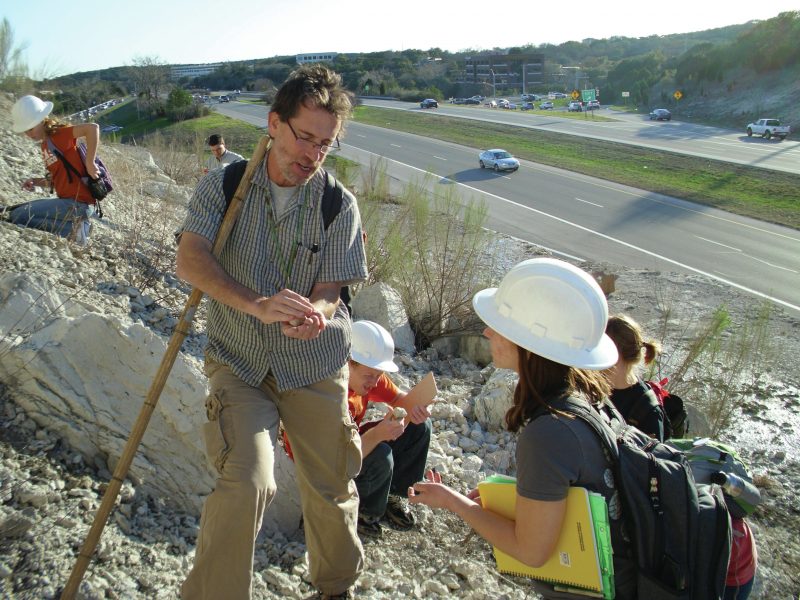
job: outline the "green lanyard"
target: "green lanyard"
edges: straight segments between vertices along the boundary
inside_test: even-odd
[[[269,200],[269,204],[267,212],[268,217],[267,220],[273,244],[274,253],[280,270],[284,278],[283,282],[282,289],[290,289],[291,277],[298,250],[302,242],[301,233],[304,225],[305,211],[309,195],[308,184],[303,185],[301,190],[302,200],[300,206],[300,214],[297,220],[295,235],[295,244],[293,244],[290,257],[285,257],[281,249],[279,240],[277,224],[275,220],[274,209],[269,184],[267,186],[267,196]]]

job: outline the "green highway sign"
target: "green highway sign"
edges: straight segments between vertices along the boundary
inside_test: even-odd
[[[582,101],[586,102],[591,101],[596,101],[596,89],[584,89],[581,93],[582,97]]]

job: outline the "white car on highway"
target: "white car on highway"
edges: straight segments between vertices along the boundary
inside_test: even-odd
[[[496,172],[503,171],[516,171],[520,165],[519,161],[508,152],[502,149],[489,149],[480,153],[479,158],[479,164],[481,169],[486,168],[493,168]]]

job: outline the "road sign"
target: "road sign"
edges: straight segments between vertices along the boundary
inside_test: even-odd
[[[582,100],[585,102],[592,101],[596,101],[596,89],[586,89],[582,91]]]
[[[628,91],[623,91],[621,94],[622,97],[625,98],[630,97],[630,92]]]
[[[572,99],[577,101],[580,96],[580,92],[577,90],[573,90],[571,94]]]
[[[676,90],[673,95],[674,99],[676,100],[680,100],[683,96],[682,92],[680,90]]]

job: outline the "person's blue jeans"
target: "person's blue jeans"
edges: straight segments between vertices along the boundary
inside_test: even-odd
[[[389,493],[406,496],[408,487],[423,479],[431,435],[431,424],[429,419],[420,424],[410,423],[400,437],[393,441],[381,442],[368,455],[363,458],[361,471],[355,480],[359,495],[359,512],[366,516],[380,518],[385,514]]]
[[[9,216],[12,223],[25,227],[40,229],[63,237],[72,239],[80,245],[87,245],[90,228],[90,218],[96,211],[95,205],[64,198],[53,198],[32,201],[18,206],[11,211]]]
[[[725,591],[723,596],[723,600],[747,600],[751,592],[754,583],[755,577],[753,577],[747,583],[737,586],[726,586]]]

